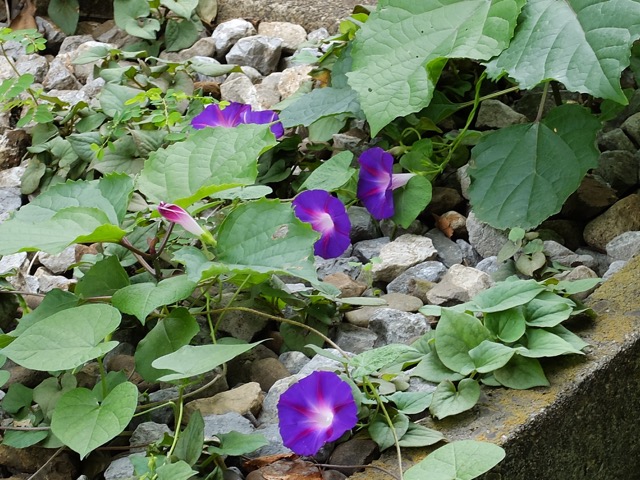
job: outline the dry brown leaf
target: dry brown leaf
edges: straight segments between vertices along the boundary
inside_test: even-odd
[[[281,460],[260,469],[260,472],[265,480],[322,480],[322,474],[320,469],[313,463],[297,458],[292,460]]]
[[[263,467],[284,459],[293,459],[297,457],[294,453],[284,453],[278,454],[258,457],[244,462],[243,467],[248,470],[251,471],[259,469]]]

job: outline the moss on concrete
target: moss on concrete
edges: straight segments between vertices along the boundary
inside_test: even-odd
[[[484,388],[480,402],[469,412],[439,421],[432,421],[427,425],[442,431],[449,440],[470,439],[494,442],[503,446],[507,452],[506,459],[485,478],[493,480],[616,480],[640,478],[640,437],[638,430],[640,413],[640,257],[636,257],[594,293],[587,302],[597,313],[597,318],[576,323],[570,327],[591,345],[583,357],[573,356],[551,359],[544,364],[551,386],[521,391],[498,388]],[[404,470],[418,462],[429,453],[430,449],[404,449]],[[383,473],[370,469],[350,477],[355,480],[389,480]],[[384,468],[397,472],[397,461],[390,449],[377,463]]]

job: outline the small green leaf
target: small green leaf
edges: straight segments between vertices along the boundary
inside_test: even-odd
[[[524,335],[526,328],[526,324],[522,306],[509,308],[509,309],[491,313],[485,313],[483,318],[485,326],[497,337],[504,342],[508,343],[512,343],[518,340]]]
[[[436,327],[435,346],[439,358],[446,367],[462,374],[466,375],[475,370],[475,364],[468,352],[477,346],[485,340],[490,340],[491,334],[478,319],[466,313],[455,312],[448,309],[443,309],[441,318]]]
[[[415,423],[410,423],[406,433],[400,438],[399,445],[401,447],[422,447],[432,445],[444,440],[444,437],[442,433],[436,430],[431,429]]]
[[[417,414],[422,412],[428,408],[431,402],[432,395],[424,392],[396,392],[386,397],[395,404],[398,411],[407,415]]]
[[[489,443],[470,440],[464,440],[450,443],[436,450],[419,463],[408,469],[404,474],[405,480],[450,480],[471,480],[478,477],[492,468],[505,458],[505,451],[499,446]]]
[[[523,306],[523,310],[527,325],[535,327],[554,327],[570,317],[572,311],[576,304],[568,299],[547,291],[542,292],[532,300]]]
[[[349,181],[353,176],[355,169],[350,167],[353,159],[353,153],[346,151],[342,151],[324,162],[315,170],[307,178],[300,187],[298,191],[307,190],[319,189],[331,192],[337,190]]]
[[[527,358],[516,353],[507,364],[507,365],[493,372],[495,378],[500,384],[509,388],[518,389],[527,389],[538,386],[549,386],[549,383],[538,360],[534,358]]]
[[[130,284],[129,277],[127,273],[121,265],[116,256],[109,256],[93,265],[78,282],[75,289],[75,293],[83,298],[87,298],[97,296],[110,296]]]
[[[527,330],[526,336],[527,340],[525,349],[517,351],[523,356],[532,358],[551,357],[569,354],[584,354],[579,350],[575,349],[573,345],[556,335],[542,328],[531,328]]]
[[[213,454],[221,455],[236,456],[245,455],[254,451],[268,444],[268,442],[264,436],[264,435],[258,433],[252,434],[244,434],[232,431],[228,433],[216,435],[222,444],[218,447],[209,447],[209,452]]]
[[[448,368],[442,363],[435,351],[426,354],[414,369],[411,370],[411,376],[416,376],[428,381],[438,383],[445,380],[454,381],[461,380],[465,376]]]
[[[158,468],[156,470],[157,480],[187,480],[198,474],[198,472],[194,470],[185,462],[180,460],[180,461],[173,463],[166,463]]]
[[[476,371],[480,373],[488,373],[507,364],[507,363],[515,353],[514,349],[505,345],[487,340],[486,340],[468,352],[476,366]]]
[[[556,335],[564,340],[570,344],[575,350],[582,351],[586,347],[590,345],[584,341],[578,336],[567,329],[561,325],[551,328],[546,328],[547,331]]]
[[[139,94],[140,90],[128,86],[111,83],[107,83],[102,89],[98,97],[102,111],[107,115],[112,118],[121,113],[125,108],[126,102]]]
[[[185,49],[191,47],[198,39],[200,35],[200,31],[198,27],[202,27],[198,20],[197,24],[190,20],[175,18],[169,18],[165,28],[165,39],[166,51],[173,52]]]
[[[432,197],[432,186],[430,181],[426,178],[419,175],[412,177],[404,188],[397,189],[393,192],[395,213],[391,220],[404,228],[408,228],[413,221],[418,217],[430,202]]]
[[[391,344],[385,346],[363,352],[351,358],[350,365],[353,369],[352,374],[353,378],[358,378],[372,374],[383,368],[397,363],[402,356],[406,354],[415,353],[415,349],[407,345],[401,344]]]
[[[477,306],[477,310],[486,313],[496,312],[505,310],[522,305],[530,301],[546,288],[533,280],[514,280],[501,282],[490,288],[481,292],[472,299],[472,303]]]
[[[587,278],[578,280],[570,281],[561,281],[554,287],[557,289],[563,291],[568,295],[572,295],[586,291],[587,291],[595,287],[602,282],[602,278]]]
[[[3,433],[3,437],[2,444],[10,447],[22,449],[36,444],[47,437],[49,432],[45,430],[46,431],[7,431]]]
[[[181,307],[172,310],[169,315],[159,320],[153,328],[138,344],[135,354],[136,371],[147,381],[156,382],[160,376],[171,374],[173,370],[159,370],[151,366],[155,360],[165,355],[175,352],[180,348],[188,344],[199,331],[199,326],[194,317],[190,315],[187,309]]]
[[[222,344],[193,346],[189,345],[184,346],[172,353],[161,357],[152,362],[152,366],[157,369],[165,369],[176,373],[165,375],[157,380],[166,382],[189,378],[212,370],[258,345],[260,342],[249,344],[244,344],[226,345]]]
[[[184,299],[191,295],[197,284],[188,279],[186,275],[178,275],[161,281],[157,284],[149,283],[141,283],[128,286],[117,291],[112,298],[112,304],[124,313],[131,314],[135,316],[144,324],[148,315],[159,306],[169,305]]]
[[[11,414],[17,414],[22,408],[31,407],[33,399],[33,389],[27,387],[19,383],[13,383],[8,389],[0,404],[5,411]]]
[[[457,388],[451,381],[444,381],[439,384],[433,394],[432,402],[429,408],[432,415],[439,419],[458,414],[472,408],[477,402],[480,396],[480,387],[477,381],[469,378],[465,378],[459,382]]]
[[[202,454],[204,443],[204,422],[200,411],[196,410],[190,415],[188,424],[184,431],[179,436],[174,453],[177,458],[191,466],[195,465]]]
[[[148,40],[156,40],[156,33],[161,27],[159,21],[154,18],[148,18],[150,11],[149,1],[145,0],[114,0],[114,19],[117,26],[123,29],[131,35]]]
[[[121,317],[117,309],[105,304],[88,304],[60,311],[41,320],[28,328],[11,344],[2,349],[1,353],[16,363],[32,370],[45,371],[66,370],[75,368],[96,357],[104,355],[119,343],[115,341],[102,342],[104,338],[118,327]]]
[[[77,381],[75,376],[70,373],[66,373],[58,378],[54,377],[48,378],[42,381],[39,385],[34,388],[33,395],[34,402],[38,404],[42,410],[46,418],[50,420],[59,399],[64,393],[77,387]]]
[[[188,20],[190,19],[194,11],[198,5],[198,0],[160,0],[160,4],[170,9],[172,12],[181,17]]]
[[[51,426],[52,432],[66,445],[79,454],[83,458],[96,448],[112,439],[124,430],[132,418],[136,408],[138,399],[138,391],[136,386],[129,382],[117,385],[107,396],[101,404],[90,390],[83,388],[77,388],[69,391],[60,398],[53,414]]]
[[[381,451],[382,451],[392,446],[395,442],[393,433],[384,416],[378,413],[370,423],[368,429],[369,434],[373,440],[377,443]],[[398,413],[391,419],[397,437],[402,438],[408,430],[409,426],[409,419],[405,414]]]

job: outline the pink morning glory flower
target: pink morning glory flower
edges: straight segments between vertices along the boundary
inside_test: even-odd
[[[280,433],[283,440],[283,444],[297,454],[307,456],[315,455],[325,443],[335,441],[357,424],[357,408],[350,385],[334,373],[326,371],[316,371],[294,384],[281,395],[277,406],[278,412]]]
[[[415,174],[411,173],[397,174],[392,174],[393,164],[393,158],[391,154],[378,147],[374,147],[363,152],[358,159],[360,169],[357,190],[357,196],[373,217],[379,220],[392,217],[395,213],[393,195],[393,190],[405,185]]]
[[[213,238],[210,232],[204,230],[188,212],[178,205],[162,202],[161,201],[157,209],[161,216],[170,222],[178,224],[184,228],[187,231],[210,243],[215,243]]]
[[[324,190],[307,190],[297,195],[292,202],[295,215],[303,222],[310,223],[313,229],[321,234],[320,239],[314,245],[315,254],[325,259],[338,257],[350,246],[350,236],[351,224],[344,205],[340,200],[334,197]]]
[[[284,134],[284,128],[280,122],[277,113],[271,110],[257,111],[253,111],[250,105],[232,102],[227,107],[221,108],[219,104],[210,104],[199,114],[192,119],[191,123],[194,128],[199,129],[207,127],[221,127],[230,128],[235,127],[240,124],[265,124],[272,123],[271,128],[272,133],[278,138]]]

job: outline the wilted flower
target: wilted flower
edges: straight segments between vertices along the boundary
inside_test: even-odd
[[[284,445],[297,454],[308,456],[316,454],[325,443],[337,440],[346,432],[354,427],[357,422],[357,408],[350,385],[334,373],[326,371],[316,371],[293,385],[281,395],[278,404],[279,428]]]
[[[320,239],[314,245],[315,254],[325,259],[338,257],[350,246],[350,236],[351,224],[344,205],[340,200],[334,197],[324,190],[308,190],[297,195],[292,202],[295,214],[301,221],[310,223],[313,229],[321,234]]]
[[[405,185],[415,174],[411,173],[399,174],[392,174],[393,158],[391,154],[378,147],[374,147],[363,152],[359,157],[360,169],[357,190],[357,196],[374,218],[379,220],[391,217],[395,214],[393,196],[393,190]]]
[[[194,128],[199,129],[207,127],[223,127],[230,128],[235,127],[240,124],[266,124],[276,122],[271,127],[272,133],[278,138],[284,134],[284,128],[280,122],[277,113],[271,110],[257,111],[253,111],[250,105],[232,102],[229,105],[222,109],[219,104],[210,104],[199,114],[192,119],[191,123]]]
[[[176,223],[183,227],[187,231],[199,237],[204,241],[211,243],[215,243],[215,242],[210,232],[204,230],[187,211],[178,205],[162,202],[160,202],[157,210],[164,218],[171,222]]]

